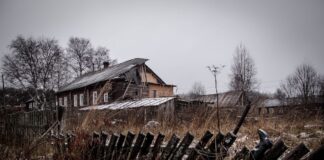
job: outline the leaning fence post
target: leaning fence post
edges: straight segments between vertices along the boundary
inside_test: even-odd
[[[188,160],[195,160],[199,153],[198,151],[202,151],[205,146],[212,137],[213,135],[210,131],[206,131],[202,138],[200,140],[196,145],[194,149],[192,150],[187,159]]]
[[[309,149],[302,143],[301,143],[297,146],[285,156],[284,157],[282,160],[290,160],[299,159],[303,157],[303,156],[309,152]]]
[[[286,151],[287,147],[282,140],[283,139],[278,139],[270,149],[266,151],[262,159],[265,160],[270,160],[277,159]]]
[[[92,143],[90,148],[91,158],[92,159],[97,159],[97,152],[99,145],[100,142],[99,137],[99,133],[95,132],[94,131],[93,136]]]
[[[236,153],[236,154],[232,160],[249,160],[251,159],[250,155],[250,151],[249,150],[245,145],[240,151]]]
[[[319,148],[311,152],[310,152],[308,156],[302,159],[303,160],[320,160],[324,159],[324,145],[321,145]]]
[[[172,158],[170,159],[175,160],[177,160],[183,158],[181,157],[185,154],[185,150],[186,151],[193,140],[194,138],[194,136],[188,132],[187,132],[185,136],[179,145],[174,154]]]
[[[118,135],[116,134],[112,134],[110,138],[108,146],[106,152],[105,158],[103,157],[101,157],[101,159],[105,159],[110,160],[113,154],[115,147],[118,137]]]
[[[125,135],[121,134],[120,134],[117,142],[115,152],[113,154],[113,159],[117,159],[118,160],[119,158],[123,143],[124,143],[125,139]]]
[[[152,150],[152,155],[151,159],[154,160],[155,160],[159,153],[161,146],[162,143],[165,136],[163,134],[159,133],[154,144],[154,146]]]
[[[140,151],[141,147],[145,137],[145,135],[141,133],[139,133],[136,140],[134,145],[129,155],[129,158],[127,159],[131,160],[136,159],[137,156],[139,151]]]
[[[173,151],[176,147],[180,139],[174,134],[173,134],[167,145],[163,151],[160,158],[162,160],[166,160],[172,155]]]
[[[143,143],[143,145],[140,152],[140,156],[139,154],[140,157],[145,156],[149,153],[150,147],[151,144],[154,138],[154,135],[152,133],[148,132],[146,135],[145,140]]]
[[[123,160],[127,158],[128,155],[130,150],[131,150],[132,143],[135,137],[135,134],[131,133],[133,132],[128,132],[127,137],[126,135],[126,140],[124,145],[122,151],[120,158],[121,159]]]
[[[105,132],[103,130],[100,134],[100,143],[98,151],[98,155],[100,158],[105,156],[105,151],[106,143],[108,136],[109,135]]]

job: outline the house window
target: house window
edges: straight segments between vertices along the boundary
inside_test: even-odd
[[[61,98],[59,98],[59,106],[63,106],[63,99]]]
[[[157,96],[157,91],[155,90],[153,90],[153,97],[156,98]]]
[[[67,97],[64,97],[64,101],[63,106],[67,107],[68,105],[68,103],[67,105],[68,101]]]
[[[104,94],[104,102],[108,102],[108,92],[107,92],[105,93]]]
[[[80,101],[79,104],[81,106],[85,105],[84,104],[84,94],[80,94],[79,101]]]
[[[96,105],[97,103],[97,91],[94,91],[93,94],[93,105]]]
[[[78,102],[78,97],[76,93],[74,96],[74,102],[73,100],[74,107],[77,107],[78,105],[77,100]]]

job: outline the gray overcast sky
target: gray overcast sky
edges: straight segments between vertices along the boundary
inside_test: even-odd
[[[312,64],[319,73],[324,74],[324,0],[288,0],[254,1],[246,0],[242,1],[190,0],[179,1],[171,0],[124,1],[120,0],[113,1],[109,0],[101,1],[33,0],[0,0],[0,49],[1,57],[8,52],[8,44],[18,35],[38,37],[48,37],[57,39],[64,48],[70,36],[89,38],[94,46],[105,46],[111,50],[111,56],[120,62],[135,57],[150,58],[148,65],[168,83],[177,85],[177,93],[188,92],[195,81],[200,81],[205,85],[209,93],[213,93],[213,78],[205,66],[213,64],[227,65],[219,76],[219,87],[222,92],[228,90],[230,67],[236,46],[242,42],[246,45],[255,61],[258,72],[257,77],[261,83],[259,91],[268,92],[273,92],[287,75],[293,72],[297,65],[304,63]]]

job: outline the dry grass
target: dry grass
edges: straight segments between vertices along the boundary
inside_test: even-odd
[[[186,132],[190,132],[194,135],[198,141],[207,130],[213,133],[218,133],[217,122],[215,116],[211,117],[215,111],[210,110],[206,110],[199,113],[192,113],[191,119],[185,121],[181,121],[177,118],[171,122],[159,122],[160,125],[148,127],[147,124],[136,121],[137,116],[132,115],[128,115],[128,120],[116,122],[116,113],[111,113],[107,112],[105,113],[92,111],[86,114],[86,121],[82,121],[79,125],[67,126],[66,129],[81,133],[90,134],[94,131],[105,131],[108,133],[118,133],[127,134],[128,130],[134,133],[145,132],[143,133],[150,132],[156,135],[160,132],[166,135],[165,141],[171,138],[173,132],[181,137],[185,135]],[[324,136],[324,123],[323,119],[320,115],[314,116],[302,116],[294,113],[294,115],[258,117],[248,117],[238,133],[238,140],[234,146],[237,149],[241,149],[244,145],[250,148],[254,147],[258,140],[257,129],[261,129],[265,130],[273,141],[280,137],[283,138],[284,142],[290,147],[293,147],[302,142],[306,144],[310,148],[315,148],[319,146]],[[223,113],[222,110],[220,119],[221,125],[221,132],[226,133],[233,130],[238,120],[238,117],[228,116],[232,114]]]

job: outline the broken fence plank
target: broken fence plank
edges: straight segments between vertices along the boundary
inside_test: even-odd
[[[279,158],[287,149],[287,147],[284,143],[281,138],[279,139],[278,139],[270,149],[266,151],[262,159],[265,160],[275,160]]]
[[[100,152],[98,153],[99,157],[103,157],[105,156],[105,152],[106,142],[108,135],[106,132],[102,131],[100,135],[100,145],[98,151]]]
[[[163,151],[161,155],[160,160],[165,160],[170,159],[168,158],[172,155],[173,151],[176,147],[180,139],[179,139],[177,135],[173,134],[166,147]]]
[[[92,142],[91,144],[90,151],[91,155],[91,159],[97,159],[97,154],[99,146],[100,141],[99,137],[99,133],[97,132],[93,132]]]
[[[282,160],[293,160],[302,158],[303,156],[309,152],[309,149],[302,143],[301,143],[297,146],[285,156]]]
[[[115,147],[118,137],[118,135],[116,134],[112,134],[110,139],[109,142],[106,152],[105,158],[103,159],[107,160],[110,160],[113,154]]]
[[[135,134],[131,132],[128,132],[126,137],[126,141],[125,142],[122,150],[121,155],[119,158],[120,160],[124,160],[127,159],[127,156],[129,152],[131,149],[132,143],[135,137]]]
[[[173,156],[171,159],[173,160],[177,160],[182,158],[182,157],[185,153],[192,141],[193,141],[194,137],[193,135],[188,132],[187,132],[185,136],[181,142],[180,143]]]
[[[124,143],[126,137],[124,136],[126,135],[120,134],[118,139],[115,151],[113,154],[113,159],[119,159],[121,153],[122,147],[122,146]]]
[[[317,149],[311,152],[310,152],[308,156],[302,159],[303,160],[323,160],[324,158],[324,144],[322,145]]]
[[[250,154],[250,153],[249,149],[245,146],[241,149],[241,151],[236,153],[236,154],[233,158],[232,160],[249,160],[251,159]]]
[[[222,156],[227,154],[226,148],[222,145],[222,144],[224,140],[225,136],[225,135],[220,132],[216,135],[215,139],[214,139],[211,143],[208,148],[210,150],[205,150],[203,155],[202,155],[204,159],[221,159],[223,157],[225,156]]]
[[[140,133],[139,133],[136,140],[134,145],[131,151],[128,159],[131,160],[136,159],[137,156],[140,150],[144,140],[145,136],[144,134]]]
[[[160,151],[161,145],[165,136],[163,134],[159,133],[154,144],[154,146],[151,152],[152,152],[152,156],[151,159],[154,160],[155,160],[158,155]]]
[[[187,159],[188,160],[195,160],[197,157],[199,153],[197,152],[202,150],[203,150],[203,149],[211,138],[212,138],[213,134],[209,131],[206,131],[202,138],[200,140],[196,145],[194,149],[195,150],[192,150]]]
[[[150,149],[150,146],[154,138],[154,135],[152,133],[148,132],[146,135],[145,140],[142,147],[140,151],[140,156],[143,157],[141,156],[145,156],[149,153]]]

